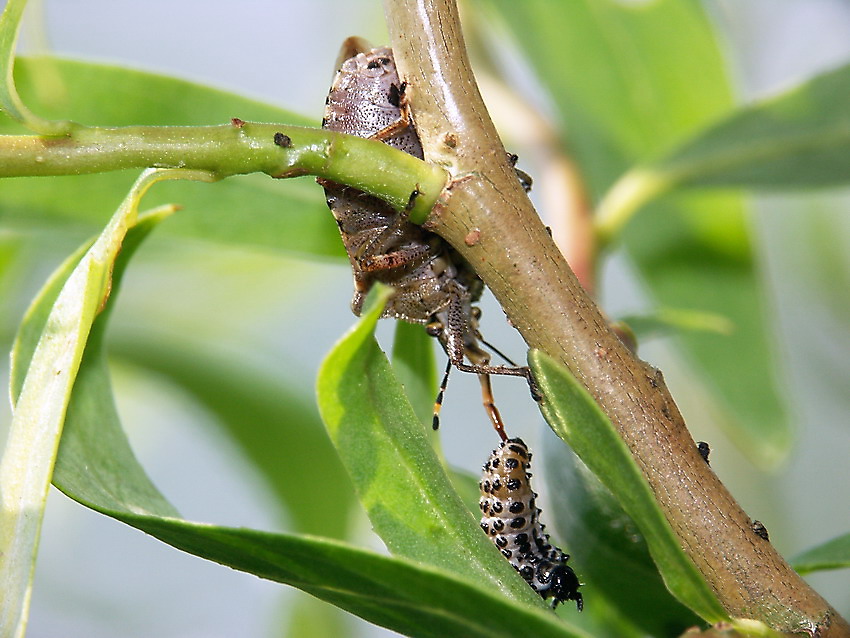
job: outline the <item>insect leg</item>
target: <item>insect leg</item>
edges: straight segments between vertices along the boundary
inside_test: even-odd
[[[382,141],[392,138],[408,129],[411,125],[410,109],[406,97],[406,91],[407,83],[402,81],[399,85],[391,84],[387,98],[390,104],[399,108],[399,118],[371,135],[370,138]]]
[[[448,382],[449,375],[452,367],[452,362],[449,360],[442,380],[439,389],[437,397],[434,406],[432,426],[435,431],[439,429],[439,424],[440,420],[439,418],[445,392]]]
[[[385,227],[378,235],[360,247],[353,256],[362,265],[364,269],[369,269],[367,265],[370,259],[380,256],[393,241],[397,234],[408,222],[409,213],[420,193],[419,189],[414,189],[411,193],[409,200],[404,209],[396,214],[392,222]],[[416,250],[427,252],[428,248],[426,245],[419,245]],[[405,259],[402,263],[407,264],[419,255],[410,255],[410,259]],[[379,265],[371,269],[382,269],[383,267]],[[387,266],[387,268],[396,267],[394,266]]]
[[[542,396],[528,366],[513,366],[491,365],[489,355],[476,345],[477,329],[465,318],[472,313],[465,313],[463,307],[468,301],[465,291],[456,286],[446,312],[446,318],[440,340],[453,365],[462,371],[483,375],[496,374],[500,375],[521,376],[525,378],[529,386],[531,394],[535,401],[539,401]],[[464,356],[470,360],[469,364],[465,363]]]
[[[513,367],[507,366],[497,366],[486,364],[467,364],[462,362],[455,365],[459,370],[479,374],[492,374],[514,376],[521,376],[525,378],[529,386],[532,397],[536,402],[542,400],[542,395],[534,379],[530,368],[526,366]]]
[[[493,398],[491,384],[489,375],[485,374],[480,374],[479,379],[482,389],[482,396],[484,408],[490,418],[495,430],[504,442],[508,439],[504,429],[504,424],[502,420]]]

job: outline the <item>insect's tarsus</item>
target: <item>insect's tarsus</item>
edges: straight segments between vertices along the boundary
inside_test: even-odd
[[[432,427],[435,431],[439,429],[440,417],[439,419],[445,392],[447,387],[449,375],[452,367],[452,362],[448,360],[444,375],[442,379],[434,406],[433,414]]]

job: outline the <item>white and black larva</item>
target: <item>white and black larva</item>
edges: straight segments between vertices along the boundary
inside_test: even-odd
[[[552,598],[552,608],[567,600],[574,600],[580,612],[583,607],[582,594],[578,592],[580,584],[575,572],[566,564],[570,557],[549,542],[549,537],[539,519],[540,511],[535,502],[536,493],[531,490],[529,469],[532,455],[521,438],[505,439],[483,466],[483,476],[480,483],[481,497],[479,505],[482,512],[481,527],[530,586],[545,599]]]

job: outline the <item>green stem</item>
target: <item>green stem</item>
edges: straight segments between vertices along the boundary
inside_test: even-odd
[[[207,171],[219,178],[255,172],[261,172],[279,178],[313,175],[352,186],[383,199],[399,210],[406,207],[414,190],[420,191],[411,213],[422,218],[431,210],[446,183],[446,171],[380,142],[313,128],[243,122],[235,119],[232,124],[206,127],[146,126],[115,128],[77,127],[66,137],[18,136],[0,136],[0,177],[73,175],[133,168],[181,168]]]

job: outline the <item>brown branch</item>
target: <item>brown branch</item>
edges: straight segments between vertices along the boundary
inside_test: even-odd
[[[455,180],[427,220],[427,227],[443,236],[474,266],[530,346],[541,349],[562,362],[584,384],[617,428],[634,456],[683,547],[732,617],[758,618],[779,631],[828,637],[850,636],[850,625],[794,572],[770,544],[753,532],[749,518],[699,455],[659,371],[636,359],[609,329],[593,301],[586,295],[538,218],[505,159],[505,152],[484,106],[469,66],[454,0],[384,0],[394,53],[402,78],[408,82],[408,96],[427,159],[446,167]],[[480,231],[477,243],[469,247],[463,240],[472,229]]]

